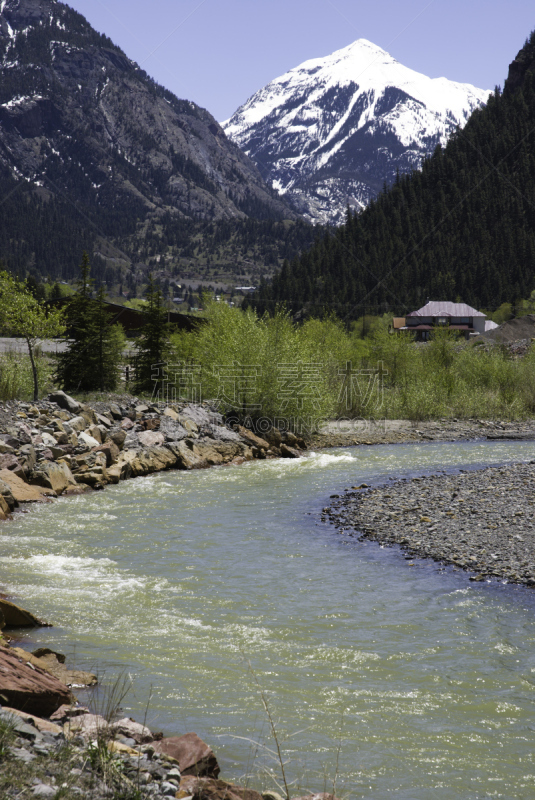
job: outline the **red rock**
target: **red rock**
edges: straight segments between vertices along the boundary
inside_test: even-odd
[[[32,668],[19,659],[6,648],[0,648],[0,695],[5,703],[11,707],[42,717],[48,717],[62,705],[71,703],[73,699],[72,695],[65,685],[49,674],[36,667]]]
[[[165,738],[153,745],[156,752],[166,754],[178,761],[181,774],[202,777],[217,778],[220,770],[217,760],[211,748],[194,733],[188,733],[182,736]]]
[[[135,426],[133,421],[127,418],[126,417],[121,424],[121,428],[126,431],[128,431],[134,428]]]
[[[177,797],[184,797],[191,796],[195,800],[263,800],[262,795],[254,790],[225,782],[224,781],[192,776],[186,776],[181,779],[179,792],[177,793]]]

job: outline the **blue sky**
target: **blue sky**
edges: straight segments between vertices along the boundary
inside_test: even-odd
[[[433,77],[441,76],[487,89],[503,83],[510,63],[535,25],[535,8],[533,0],[405,0],[356,0],[181,0],[69,0],[69,5],[84,14],[94,27],[107,35],[159,82],[179,96],[193,101],[206,108],[220,121],[226,119],[252,94],[271,80],[305,60],[326,55],[360,38],[366,38],[385,49],[406,66]]]

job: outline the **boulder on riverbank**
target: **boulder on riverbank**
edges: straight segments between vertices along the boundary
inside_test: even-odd
[[[3,598],[0,598],[0,613],[3,618],[5,627],[14,628],[45,627],[51,627],[49,623],[45,622],[17,605]]]
[[[211,748],[194,733],[188,733],[179,737],[164,738],[153,745],[156,752],[170,756],[179,763],[181,774],[187,776],[205,777],[217,779],[220,769],[216,758]]]
[[[249,788],[243,787],[220,780],[189,776],[181,778],[180,787],[180,797],[185,798],[189,796],[194,800],[263,800],[262,795],[258,792]]]
[[[71,703],[74,698],[66,686],[54,677],[38,667],[31,667],[22,660],[8,648],[0,647],[0,696],[6,704],[12,707],[40,717],[48,717],[62,705]]]

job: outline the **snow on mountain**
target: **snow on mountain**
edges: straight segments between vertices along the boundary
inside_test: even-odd
[[[364,207],[384,186],[393,183],[397,174],[419,168],[423,158],[431,154],[438,144],[444,145],[457,126],[463,126],[473,111],[485,103],[490,92],[442,78],[432,79],[403,66],[385,51],[365,39],[359,40],[325,58],[309,60],[273,81],[254,95],[222,125],[227,135],[253,159],[262,173],[300,211],[314,221],[336,223],[342,222],[347,204],[356,209]]]

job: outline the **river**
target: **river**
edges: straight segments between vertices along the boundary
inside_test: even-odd
[[[266,694],[295,793],[331,790],[336,776],[337,793],[350,798],[449,799],[458,798],[534,798],[535,596],[532,590],[497,583],[470,583],[465,573],[424,561],[410,565],[399,551],[341,535],[319,519],[330,495],[360,483],[479,465],[532,459],[534,444],[527,442],[477,442],[365,447],[315,453],[301,460],[272,460],[191,473],[171,472],[134,480],[99,492],[35,508],[0,529],[2,584],[32,610],[54,622],[56,627],[21,636],[23,647],[38,642],[67,653],[79,668],[91,668],[110,681],[123,670],[134,676],[133,687],[123,704],[125,712],[172,736],[194,730],[215,748],[225,780],[248,778],[252,787],[275,787],[266,771],[278,769],[271,755],[274,745],[256,681]]]

